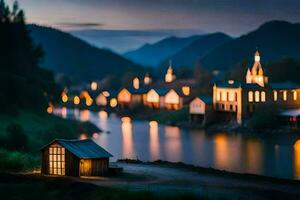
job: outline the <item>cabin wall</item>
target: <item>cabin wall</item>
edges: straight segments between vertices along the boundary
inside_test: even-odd
[[[74,155],[66,149],[65,152],[65,174],[68,176],[79,176],[79,159]]]
[[[42,150],[42,162],[41,169],[41,173],[44,174],[48,175],[49,173],[49,148],[46,148]]]
[[[91,175],[94,176],[99,176],[106,175],[108,173],[109,163],[109,158],[104,158],[102,159],[93,159],[92,162],[92,170]]]

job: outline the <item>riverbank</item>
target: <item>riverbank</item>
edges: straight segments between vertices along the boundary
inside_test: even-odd
[[[16,115],[0,115],[0,158],[0,170],[19,171],[30,170],[39,166],[40,162],[40,148],[51,141],[57,138],[73,139],[77,139],[83,132],[89,136],[96,132],[100,132],[102,131],[93,124],[89,122],[81,122],[69,119],[65,119],[55,116],[47,114],[39,114],[29,111],[22,110]]]

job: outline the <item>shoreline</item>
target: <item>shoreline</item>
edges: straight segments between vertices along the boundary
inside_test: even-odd
[[[121,163],[132,164],[149,165],[153,165],[161,167],[169,167],[178,169],[191,171],[199,173],[212,175],[217,176],[221,176],[235,178],[245,180],[243,179],[252,180],[270,181],[280,183],[299,184],[300,187],[300,179],[296,179],[282,178],[263,175],[247,173],[230,172],[230,171],[216,169],[211,167],[205,167],[197,166],[192,164],[188,164],[183,162],[172,162],[160,160],[152,161],[145,161],[130,159],[118,159],[115,164]]]

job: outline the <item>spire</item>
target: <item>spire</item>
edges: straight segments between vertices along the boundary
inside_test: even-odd
[[[255,59],[254,57],[255,62],[260,62],[260,54],[258,50],[256,50],[255,55]]]

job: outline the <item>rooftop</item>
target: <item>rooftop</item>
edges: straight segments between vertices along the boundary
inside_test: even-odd
[[[94,142],[95,141],[91,139],[79,140],[69,140],[61,139],[57,139],[53,141],[52,141],[48,146],[56,142],[65,148],[73,154],[79,158],[87,159],[100,158],[106,158],[113,157],[111,154]],[[46,146],[45,147],[42,148],[45,148]]]

